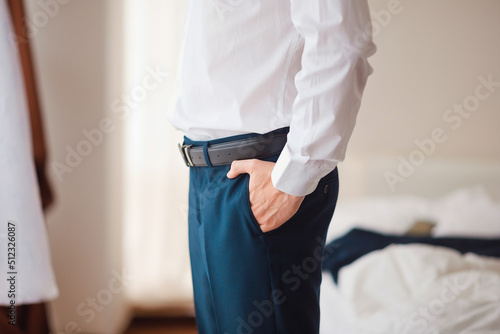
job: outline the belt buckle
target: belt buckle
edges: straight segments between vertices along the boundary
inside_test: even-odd
[[[193,167],[195,166],[187,150],[193,146],[194,145],[184,145],[178,144],[178,147],[182,157],[187,167]]]

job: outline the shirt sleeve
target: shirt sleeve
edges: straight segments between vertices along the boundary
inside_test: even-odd
[[[297,196],[304,196],[314,191],[320,179],[334,169],[338,163],[344,159],[347,144],[353,130],[367,78],[373,71],[366,58],[375,53],[376,48],[372,41],[370,12],[366,0],[290,0],[292,21],[298,33],[305,42],[301,62],[301,69],[295,77],[295,83],[298,93],[293,105],[293,113],[287,142],[274,167],[271,176],[274,187],[286,193]]]

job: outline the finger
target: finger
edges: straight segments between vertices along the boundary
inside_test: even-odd
[[[250,168],[251,160],[236,160],[232,162],[231,167],[227,174],[228,178],[232,179],[243,173],[250,173]]]

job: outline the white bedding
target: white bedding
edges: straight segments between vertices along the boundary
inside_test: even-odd
[[[458,252],[447,248],[416,244],[392,245],[382,250],[368,254],[342,269],[339,273],[339,286],[335,287],[329,274],[325,274],[321,294],[322,319],[321,334],[378,333],[384,334],[425,333],[455,334],[460,333],[500,333],[500,260],[470,254],[462,255]]]
[[[321,315],[320,330],[320,334],[351,334],[355,333],[352,324],[355,321],[348,311],[346,306],[347,302],[340,293],[338,287],[334,283],[332,276],[329,272],[323,272],[323,278],[321,287],[320,302]]]

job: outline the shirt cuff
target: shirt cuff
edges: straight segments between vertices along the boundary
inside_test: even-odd
[[[290,195],[299,196],[305,196],[313,192],[316,188],[321,178],[333,170],[336,166],[332,166],[329,163],[327,168],[326,163],[319,161],[312,162],[306,157],[292,157],[291,153],[287,145],[285,145],[272,171],[271,176],[272,183],[275,188]]]

